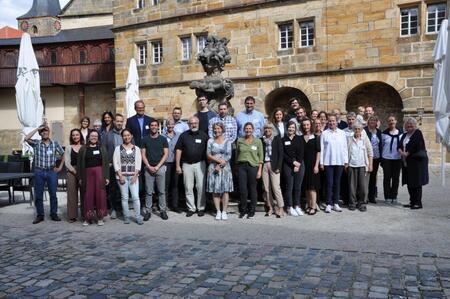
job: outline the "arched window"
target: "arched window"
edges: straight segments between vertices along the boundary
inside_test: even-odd
[[[38,34],[38,30],[37,26],[33,25],[31,29],[31,32],[33,35],[37,35]]]

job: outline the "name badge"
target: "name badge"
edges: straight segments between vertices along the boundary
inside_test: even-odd
[[[201,144],[200,143],[203,141],[200,139],[195,139],[195,143]]]
[[[94,150],[93,153],[93,155],[97,155],[101,153],[100,152],[99,150]]]
[[[291,141],[285,141],[284,144],[287,145],[291,145]]]
[[[148,124],[147,126],[146,124],[145,129],[147,129],[148,131],[149,127]]]
[[[132,154],[132,150],[130,149],[128,150],[126,150],[127,155],[128,154]]]
[[[251,146],[252,151],[253,150],[257,150],[257,146],[253,146],[255,145]]]
[[[48,150],[47,153],[47,155],[52,155],[53,154],[52,150]]]

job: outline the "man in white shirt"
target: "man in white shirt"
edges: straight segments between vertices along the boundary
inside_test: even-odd
[[[188,130],[189,130],[189,127],[187,123],[181,120],[182,115],[182,111],[181,107],[174,107],[173,109],[172,116],[175,123],[174,131],[179,135]]]

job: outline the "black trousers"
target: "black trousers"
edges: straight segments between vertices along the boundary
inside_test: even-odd
[[[348,205],[350,201],[349,182],[349,173],[348,173],[344,171],[343,172],[341,176],[340,196],[340,198],[344,204],[344,205]]]
[[[257,178],[258,167],[251,166],[249,163],[240,163],[238,166],[239,188],[240,194],[240,205],[239,209],[241,214],[254,213],[256,208],[257,198]],[[248,199],[250,199],[250,204],[251,205],[247,206]]]
[[[375,201],[375,199],[377,196],[377,174],[381,159],[373,159],[373,169],[371,173],[370,174],[368,190],[368,198],[369,202]]]
[[[339,204],[338,203],[338,201],[340,193],[341,182],[341,178],[344,168],[344,166],[338,165],[333,165],[331,166],[325,166],[325,171],[327,182],[327,191],[326,195],[327,201],[327,205]]]
[[[395,160],[383,159],[382,164],[384,175],[383,179],[384,199],[397,199],[399,185],[399,181],[400,173],[402,165],[402,160]]]
[[[176,172],[176,163],[174,162],[167,162],[166,164],[165,162],[166,168],[165,189],[167,204],[167,206],[169,206],[173,209],[178,209],[179,205],[179,193],[178,186],[179,176]]]
[[[422,186],[416,187],[412,187],[408,186],[408,192],[410,196],[410,205],[413,206],[417,206],[422,207]]]
[[[284,193],[285,206],[288,207],[300,206],[301,195],[302,189],[302,183],[304,175],[305,170],[303,163],[300,171],[294,172],[292,168],[283,164],[283,173],[285,188],[283,189]],[[303,166],[303,171],[301,170]]]
[[[108,209],[117,211],[121,212],[122,210],[121,199],[121,195],[120,191],[116,177],[115,171],[113,166],[110,166],[110,175],[109,177],[110,181],[106,188],[107,194],[107,203]]]

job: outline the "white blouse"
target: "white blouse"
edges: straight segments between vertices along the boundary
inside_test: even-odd
[[[321,135],[320,141],[321,145],[320,160],[320,165],[329,166],[343,166],[348,163],[348,151],[347,140],[346,135],[343,130],[337,128],[336,130],[326,129]]]

